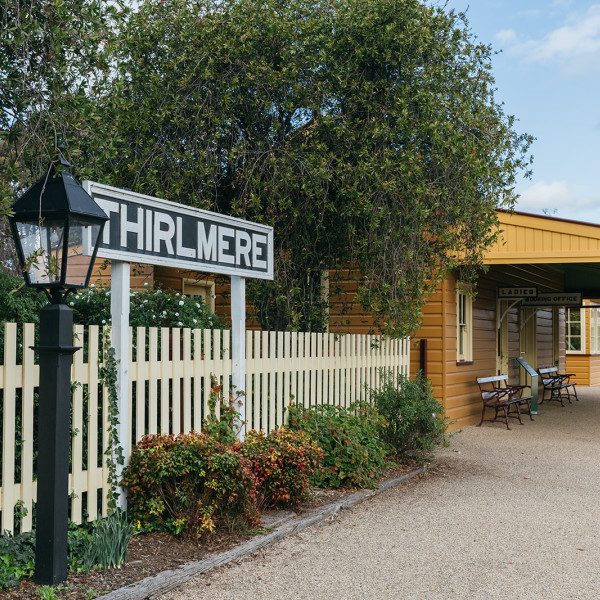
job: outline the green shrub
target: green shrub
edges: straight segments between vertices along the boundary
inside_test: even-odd
[[[218,318],[198,296],[187,296],[164,290],[158,283],[155,287],[147,286],[142,290],[132,290],[130,294],[130,326],[135,327],[173,327],[217,329],[222,327]],[[39,310],[48,303],[46,295],[34,289],[25,287],[23,279],[0,271],[0,322],[39,323]],[[89,288],[81,291],[77,294],[68,296],[68,304],[74,310],[74,324],[91,325],[102,325],[110,323],[110,287],[98,287],[91,283]]]
[[[5,322],[13,322],[24,323],[28,322],[37,323],[39,320],[39,311],[48,301],[46,295],[34,289],[26,287],[22,277],[16,277],[6,272],[0,271],[0,321]]]
[[[93,568],[102,568],[119,567],[126,559],[127,547],[135,529],[120,513],[114,513],[107,518],[81,525],[69,524],[68,537],[68,565],[70,570],[88,572]],[[0,589],[18,586],[20,579],[33,577],[35,558],[35,531],[13,535],[7,532],[0,537]]]
[[[127,558],[127,551],[129,543],[136,529],[132,523],[121,512],[117,511],[106,517],[81,526],[71,524],[69,532],[69,551],[68,560],[70,569],[74,571],[82,570],[87,573],[93,568],[105,569],[110,568],[118,568]]]
[[[218,318],[198,296],[187,296],[163,290],[158,283],[155,287],[147,286],[142,290],[132,290],[130,294],[130,324],[133,328],[140,327],[157,327],[203,329],[219,329],[223,327]],[[27,323],[39,324],[39,312],[48,302],[46,295],[38,290],[25,287],[23,279],[0,270],[0,362],[4,360],[4,322]],[[89,288],[81,291],[77,294],[68,296],[68,304],[73,310],[74,324],[104,326],[111,323],[110,294],[110,287],[96,287],[92,283]],[[22,327],[17,327],[17,359],[20,360],[22,355]],[[39,334],[37,326],[35,330],[36,342]]]
[[[335,487],[348,486],[369,487],[375,485],[378,477],[386,464],[387,448],[379,434],[385,423],[375,408],[367,404],[361,403],[347,409],[338,406],[320,405],[308,409],[298,406],[289,406],[289,423],[291,428],[305,431],[324,452],[323,467],[311,476],[312,484],[321,487]]]
[[[146,286],[142,291],[132,290],[130,296],[130,324],[133,328],[140,327],[174,327],[198,329],[217,329],[222,328],[218,318],[198,296],[187,296],[163,290],[159,284],[154,287]],[[86,325],[100,325],[110,324],[111,313],[110,306],[110,287],[96,287],[92,284],[89,288],[80,292],[75,296],[70,297],[69,304],[74,310],[74,323]]]
[[[47,304],[47,296],[33,289],[25,287],[23,278],[14,276],[0,270],[0,361],[4,364],[4,322],[29,323],[39,323],[39,310]],[[21,360],[22,352],[23,333],[21,327],[17,327],[17,359]]]
[[[59,600],[59,596],[56,595],[56,591],[53,586],[48,585],[44,585],[39,587],[36,591],[37,596],[42,600]]]
[[[212,533],[218,525],[255,527],[259,523],[254,479],[249,461],[238,452],[209,436],[193,432],[189,434],[171,435],[148,435],[143,437],[133,451],[122,482],[128,489],[128,513],[131,518],[139,521],[144,528],[167,530],[176,535],[182,534],[195,539]]]
[[[202,431],[207,435],[226,445],[232,445],[236,440],[241,424],[241,419],[239,414],[236,409],[242,404],[240,397],[245,393],[239,390],[234,397],[231,393],[226,401],[222,391],[222,386],[218,384],[217,379],[211,374],[211,387],[208,402],[209,413],[202,422]]]
[[[445,434],[448,424],[448,418],[444,416],[444,408],[433,396],[431,382],[418,373],[417,380],[410,380],[400,373],[395,379],[390,371],[381,371],[382,383],[380,389],[370,389],[369,393],[372,401],[387,422],[387,427],[382,429],[381,434],[385,441],[391,445],[400,456],[406,456],[423,459],[435,446],[445,443]]]
[[[243,443],[237,443],[236,448],[244,456],[250,460],[255,478],[259,507],[264,508],[283,506],[296,506],[310,497],[310,478],[320,469],[323,453],[305,432],[289,430],[283,427],[266,435],[261,431],[249,431]]]
[[[13,535],[6,533],[0,537],[0,589],[18,585],[22,578],[33,576],[35,555],[35,534],[30,532]]]

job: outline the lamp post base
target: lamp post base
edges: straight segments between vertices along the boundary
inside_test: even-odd
[[[33,348],[39,353],[40,384],[39,389],[38,463],[37,468],[38,475],[36,521],[36,549],[34,579],[37,584],[52,585],[67,579],[68,522],[68,490],[70,426],[71,370],[73,353],[79,348],[72,347],[73,333],[73,311],[65,304],[48,304],[40,312],[39,346]]]

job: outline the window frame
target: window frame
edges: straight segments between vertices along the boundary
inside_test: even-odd
[[[590,311],[590,354],[600,354],[600,307],[592,306],[594,307],[586,309]]]
[[[215,282],[211,281],[201,280],[200,281],[187,278],[182,278],[182,293],[187,296],[200,296],[208,308],[214,313],[215,311],[215,289],[216,287]]]
[[[586,354],[586,319],[585,317],[586,309],[578,308],[567,308],[565,310],[565,351],[569,354]],[[575,337],[579,337],[581,341],[579,350],[569,348],[569,341]],[[571,334],[570,329],[571,325],[578,323],[581,332],[576,335]],[[570,319],[570,314],[575,311],[576,311],[580,314],[578,322]]]
[[[473,303],[472,286],[461,282],[457,282],[456,289],[456,339],[457,343],[456,352],[456,362],[461,364],[473,362]]]

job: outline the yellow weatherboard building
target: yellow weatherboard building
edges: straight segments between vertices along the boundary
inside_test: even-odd
[[[589,300],[600,297],[600,226],[545,216],[498,211],[500,236],[483,260],[490,269],[478,279],[476,295],[454,275],[445,280],[425,307],[423,325],[414,337],[420,346],[413,348],[411,359],[412,373],[422,367],[434,384],[436,397],[446,406],[447,415],[455,421],[454,429],[478,422],[481,415],[481,400],[476,378],[506,373],[512,383],[529,383],[529,379],[514,359],[522,356],[534,369],[556,365],[560,372],[575,372],[581,385],[600,385],[600,377],[592,375],[597,361],[600,366],[600,312]],[[538,301],[504,292],[507,288],[536,288]],[[566,302],[578,302],[567,307]]]

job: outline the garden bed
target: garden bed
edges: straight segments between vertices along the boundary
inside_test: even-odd
[[[153,533],[134,536],[130,544],[128,559],[119,569],[95,570],[88,574],[69,573],[68,579],[55,589],[57,598],[90,600],[110,591],[122,587],[163,571],[177,568],[189,562],[200,560],[211,554],[227,550],[250,539],[253,535],[226,531],[217,531],[210,539],[199,544],[177,538],[167,533]],[[316,489],[311,500],[295,510],[300,514],[341,499],[358,491],[352,487],[344,489]],[[39,600],[38,587],[30,580],[23,580],[20,586],[0,592],[0,598],[24,600]],[[416,462],[404,460],[385,470],[379,479],[380,483],[412,471],[420,465]],[[277,515],[277,511],[270,511],[262,516],[272,521]]]

